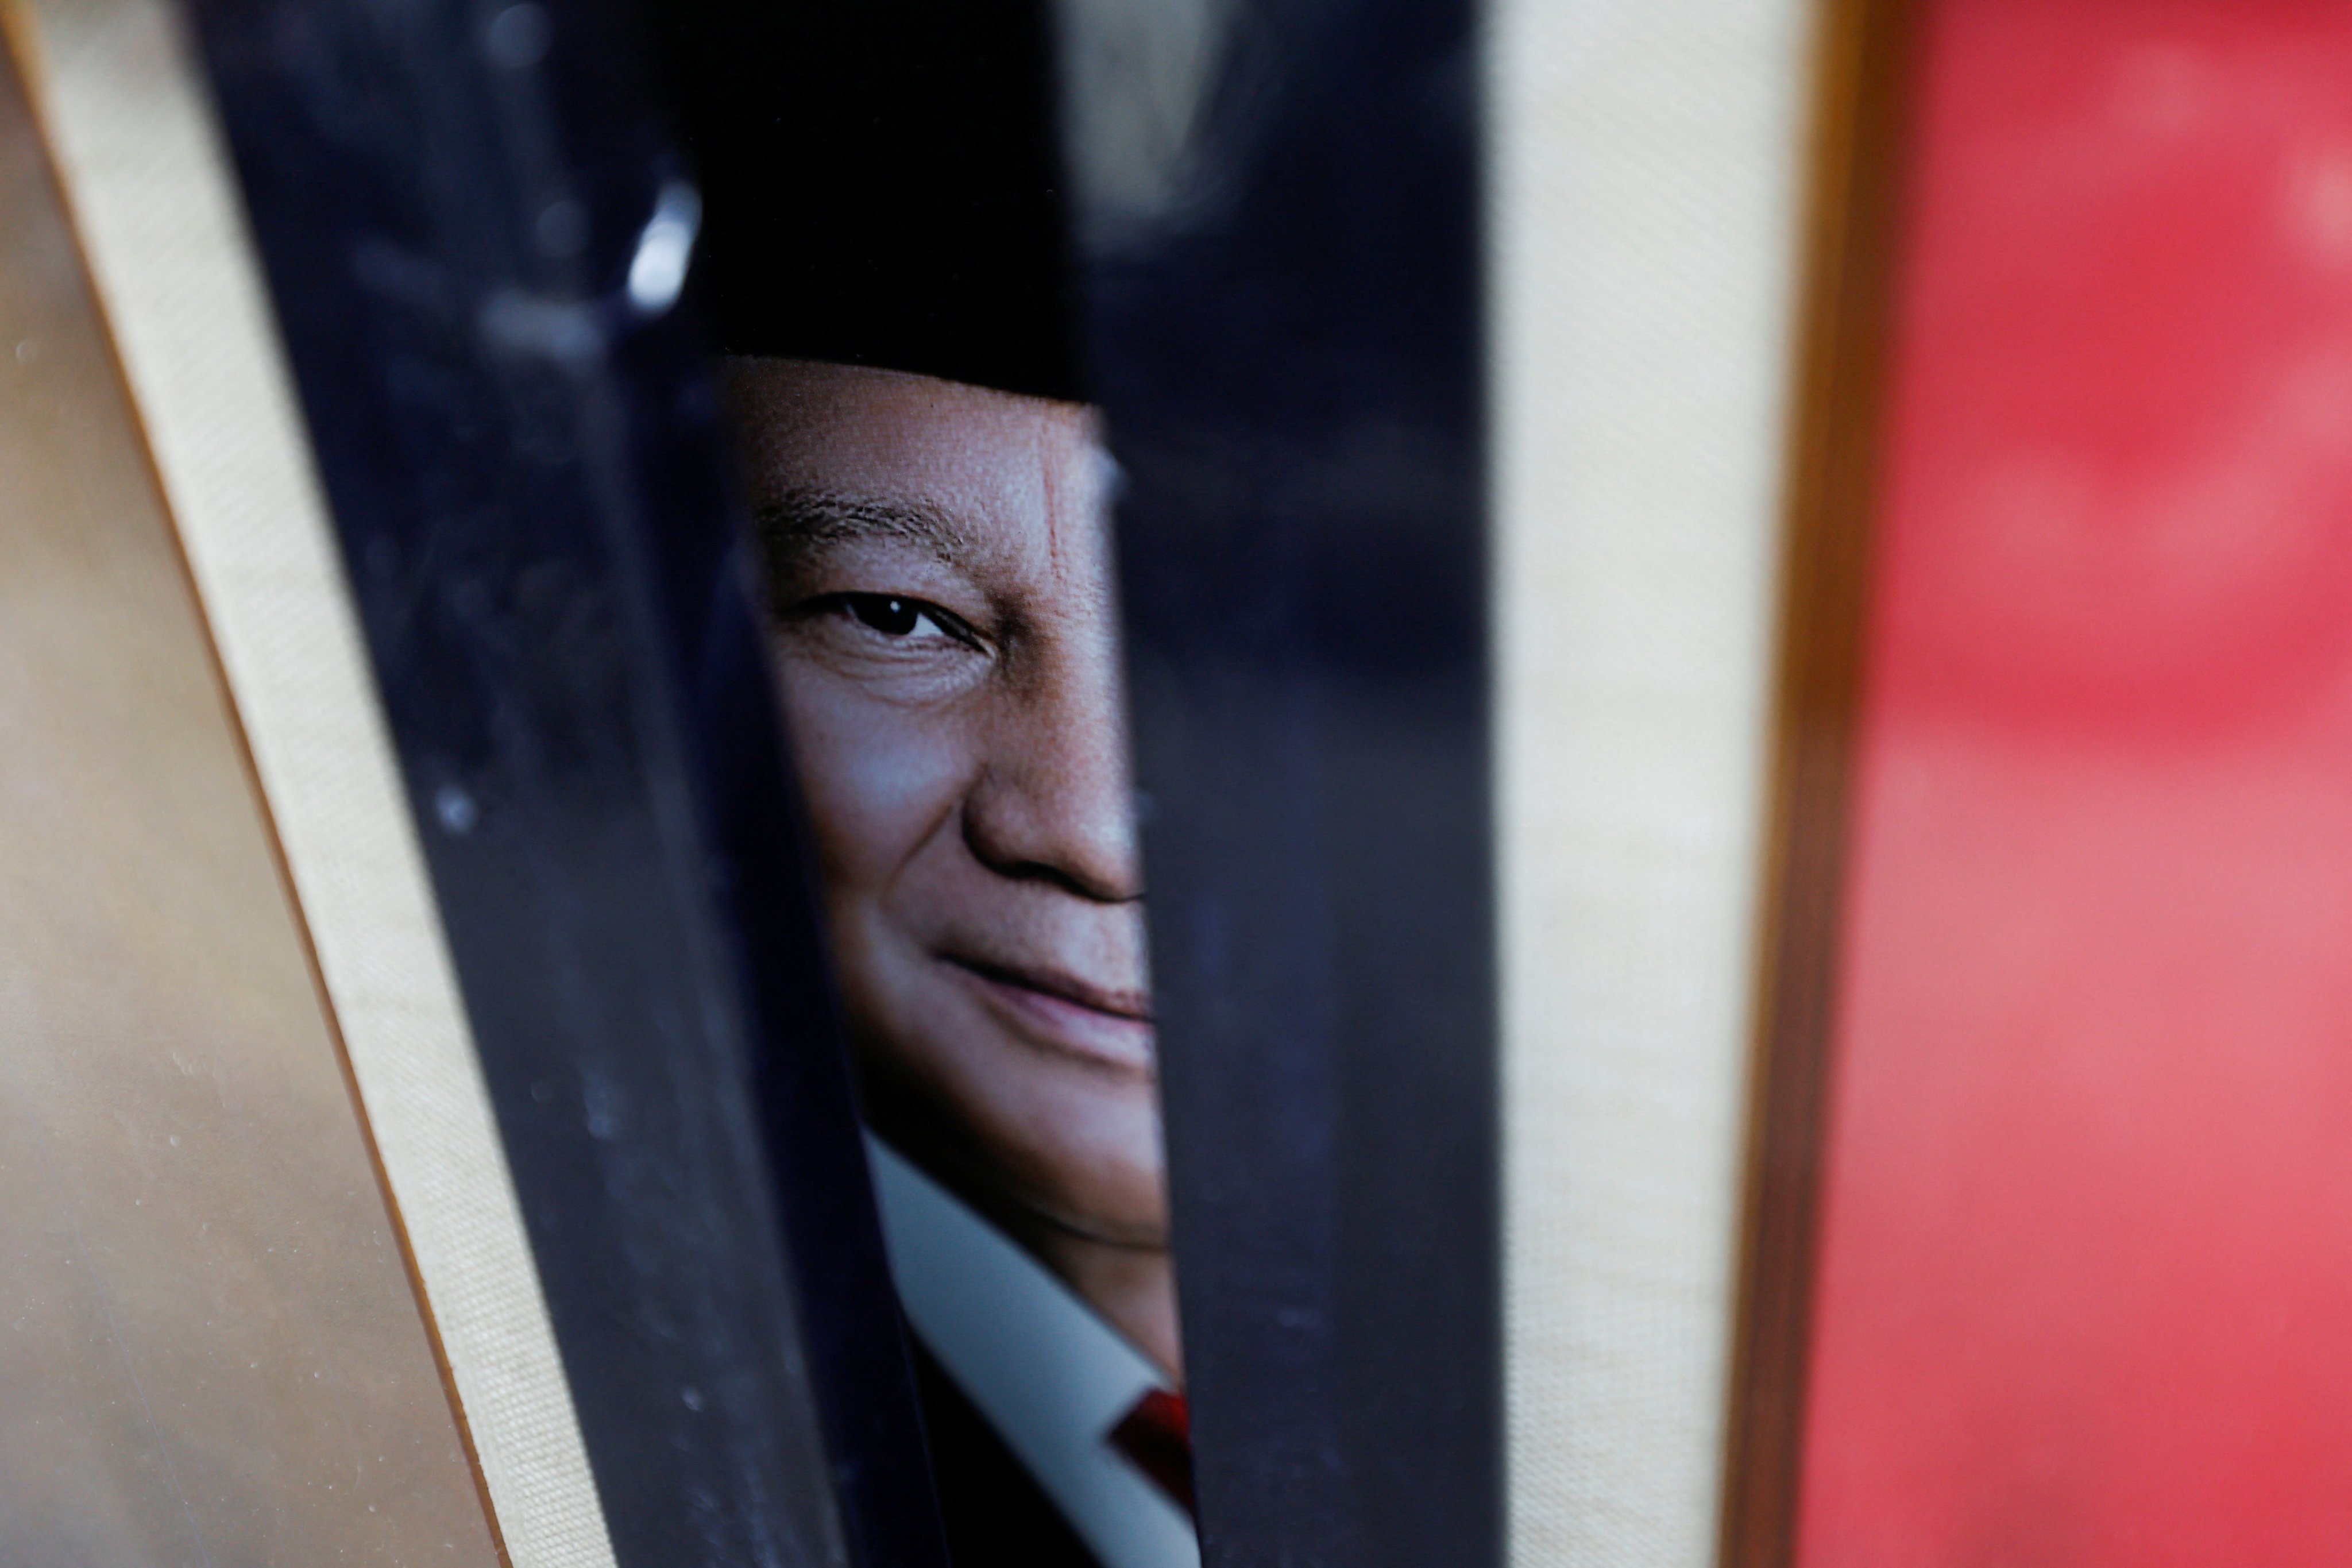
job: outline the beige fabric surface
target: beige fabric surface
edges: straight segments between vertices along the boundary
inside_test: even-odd
[[[508,1552],[516,1568],[604,1568],[614,1558],[488,1100],[262,291],[201,80],[165,0],[29,0],[28,44],[68,194],[252,750],[399,1214],[415,1258]]]
[[[1714,1556],[1759,826],[1771,564],[1779,491],[1806,8],[1796,0],[1496,0],[1487,16],[1496,434],[1499,827],[1506,1042],[1507,1289],[1513,1562],[1526,1568],[1697,1568]]]
[[[404,1568],[497,1568],[496,1547],[176,541],[12,55],[0,56],[0,1563],[22,1565]]]

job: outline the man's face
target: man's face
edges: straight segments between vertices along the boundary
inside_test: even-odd
[[[730,385],[773,568],[774,626],[788,711],[821,857],[828,915],[871,1111],[884,1131],[987,1206],[1007,1207],[1102,1240],[1160,1246],[1165,1231],[1156,1075],[1100,451],[1088,409],[897,373],[765,359],[737,359]]]

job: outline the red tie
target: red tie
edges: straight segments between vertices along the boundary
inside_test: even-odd
[[[1183,1395],[1155,1388],[1144,1395],[1108,1434],[1108,1441],[1191,1515],[1195,1512],[1192,1447],[1190,1443],[1188,1405]]]

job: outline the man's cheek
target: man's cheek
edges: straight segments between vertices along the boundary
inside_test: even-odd
[[[886,874],[908,856],[950,811],[971,769],[961,725],[941,716],[916,714],[874,703],[846,700],[814,682],[788,683],[787,710],[801,775],[830,876],[870,877]]]

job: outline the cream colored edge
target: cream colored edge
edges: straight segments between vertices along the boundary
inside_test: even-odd
[[[199,69],[168,0],[29,0],[17,10],[68,192],[281,839],[394,1197],[405,1226],[509,1555],[515,1568],[608,1568],[614,1557],[402,788],[230,171]]]
[[[1811,20],[1805,0],[1494,0],[1486,11],[1499,900],[1505,1036],[1507,1324],[1512,1561],[1523,1568],[1698,1568],[1715,1551],[1736,1244],[1736,1204],[1767,715],[1769,635],[1792,296],[1804,44]]]

